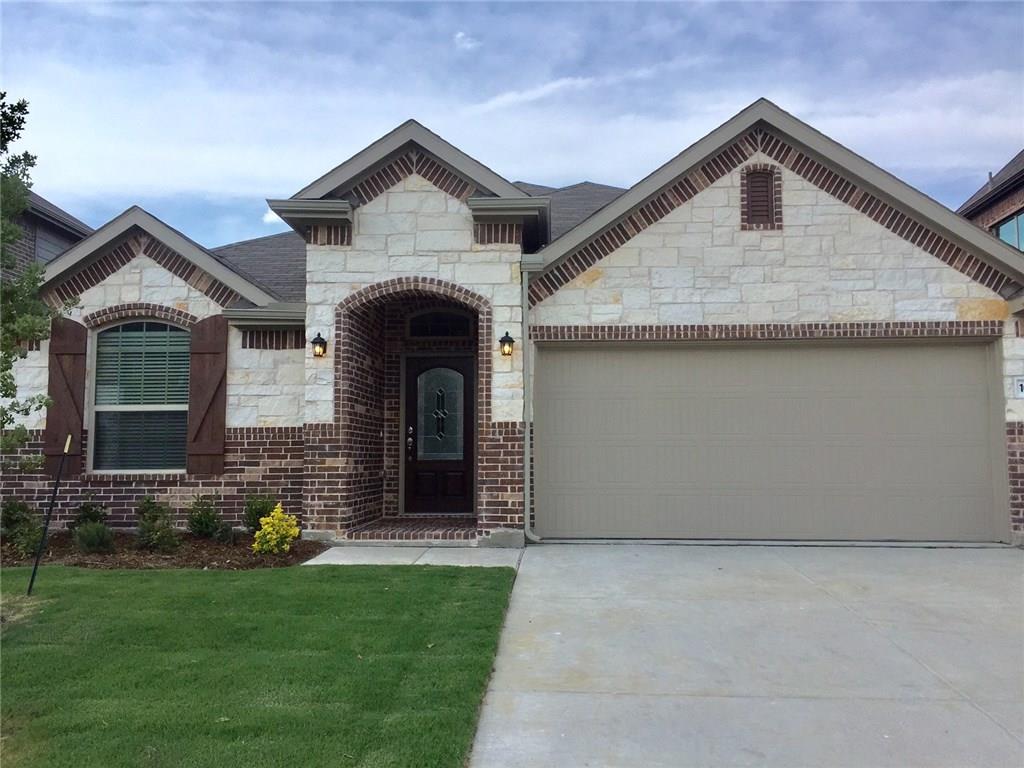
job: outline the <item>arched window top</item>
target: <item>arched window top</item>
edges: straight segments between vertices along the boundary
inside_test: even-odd
[[[410,338],[469,338],[472,334],[473,320],[469,313],[450,310],[426,310],[409,317],[408,334]]]

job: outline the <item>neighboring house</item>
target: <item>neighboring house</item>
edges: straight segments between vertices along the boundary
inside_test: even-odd
[[[22,231],[21,237],[11,247],[16,259],[14,270],[19,272],[31,263],[48,263],[68,248],[92,233],[92,228],[34,192],[29,191],[27,208],[17,221]]]
[[[957,212],[1017,249],[1024,250],[1024,149],[994,175],[990,173],[988,182],[961,206]]]
[[[217,493],[234,521],[247,493],[270,492],[301,517],[305,535],[342,539],[470,539],[489,544],[521,544],[525,536],[572,538],[685,538],[1011,541],[1024,536],[1024,350],[1012,312],[1022,309],[1024,255],[778,108],[761,99],[626,191],[587,183],[559,189],[510,182],[411,120],[285,200],[267,201],[294,232],[207,250],[137,207],[124,212],[49,264],[43,293],[53,301],[79,295],[80,306],[18,370],[24,392],[49,391],[55,405],[32,426],[53,467],[68,433],[74,439],[60,515],[93,493],[127,524],[139,497],[152,493],[181,509],[196,493]],[[7,476],[2,489],[42,504],[51,486],[46,475]]]

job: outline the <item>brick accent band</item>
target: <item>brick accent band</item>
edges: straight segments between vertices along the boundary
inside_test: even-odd
[[[104,308],[83,316],[82,322],[86,327],[95,328],[122,320],[134,318],[164,320],[180,327],[189,328],[199,321],[193,314],[175,308],[144,302],[122,304]]]
[[[307,243],[320,246],[350,246],[352,242],[352,226],[347,222],[343,224],[331,225],[311,225],[306,228],[305,237]]]
[[[192,287],[201,292],[222,307],[230,306],[240,298],[239,294],[198,267],[192,262],[139,229],[135,228],[125,238],[105,251],[100,257],[47,290],[47,294],[55,298],[61,303],[73,298],[101,282],[140,255],[145,255]]]
[[[749,164],[744,168],[741,176],[740,193],[740,206],[741,220],[740,229],[745,231],[754,230],[781,230],[783,226],[782,187],[782,178],[781,171],[777,166],[761,163]],[[748,177],[751,172],[767,172],[772,174],[772,220],[770,224],[753,223],[749,222],[748,193]]]
[[[241,348],[246,349],[278,350],[289,349],[302,349],[305,345],[305,329],[242,329]]]
[[[764,129],[755,128],[702,164],[679,177],[622,218],[607,227],[580,248],[531,282],[530,303],[535,305],[678,207],[715,181],[738,167],[759,150],[829,194],[857,209],[897,235],[997,293],[1021,287],[1014,280],[889,204],[872,195],[844,177],[800,151],[778,136]]]
[[[572,326],[536,325],[529,330],[534,341],[671,341],[766,340],[867,339],[943,338],[999,338],[1002,334],[1002,321],[980,321],[839,323],[758,324],[744,325],[644,325],[634,326],[590,325]]]
[[[522,224],[518,221],[474,221],[474,241],[479,244],[493,244],[497,243],[510,244],[522,244]]]
[[[1012,532],[1018,534],[1024,533],[1024,422],[1007,422],[1006,427],[1007,455],[1009,482],[1009,507]]]
[[[475,186],[470,182],[443,165],[431,156],[414,148],[400,155],[356,184],[352,190],[360,204],[366,204],[410,175],[415,173],[430,181],[433,185],[459,200],[466,200],[475,190]]]

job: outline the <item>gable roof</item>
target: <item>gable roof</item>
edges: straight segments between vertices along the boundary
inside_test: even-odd
[[[695,143],[632,187],[622,195],[594,213],[537,253],[524,256],[524,268],[547,273],[598,236],[607,228],[624,218],[677,179],[726,148],[760,124],[764,124],[786,137],[827,168],[837,169],[879,198],[911,212],[925,224],[943,233],[947,238],[1020,284],[1024,282],[1024,254],[988,234],[947,208],[794,117],[763,97]]]
[[[990,201],[1003,195],[1019,184],[1024,184],[1024,150],[1022,150],[1013,158],[966,201],[957,210],[958,214],[969,217],[983,207]]]
[[[225,245],[211,249],[213,254],[224,261],[241,274],[249,277],[272,290],[282,302],[304,302],[306,285],[306,243],[303,237],[293,231],[256,238]]]
[[[250,279],[243,276],[209,251],[138,206],[133,206],[60,255],[46,266],[42,288],[47,288],[61,282],[84,267],[107,246],[112,244],[135,228],[141,229],[247,300],[257,305],[264,305],[274,301],[274,296],[267,290]]]
[[[83,222],[35,192],[29,190],[27,211],[42,218],[81,239],[92,233],[93,229]]]
[[[626,189],[618,187],[585,181],[563,187],[553,187],[516,180],[515,185],[532,196],[547,196],[551,202],[549,207],[551,238],[556,239],[604,206],[624,193]]]
[[[319,199],[341,187],[357,181],[408,145],[415,144],[461,175],[475,183],[481,188],[499,197],[526,197],[526,193],[490,169],[452,145],[411,118],[295,194],[291,199]]]

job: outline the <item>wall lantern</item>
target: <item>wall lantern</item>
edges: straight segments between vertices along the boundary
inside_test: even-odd
[[[327,342],[320,333],[318,333],[311,341],[312,352],[314,357],[325,357],[327,350]]]
[[[502,356],[508,357],[513,354],[514,339],[510,336],[508,332],[506,331],[503,337],[499,341],[500,348]]]

